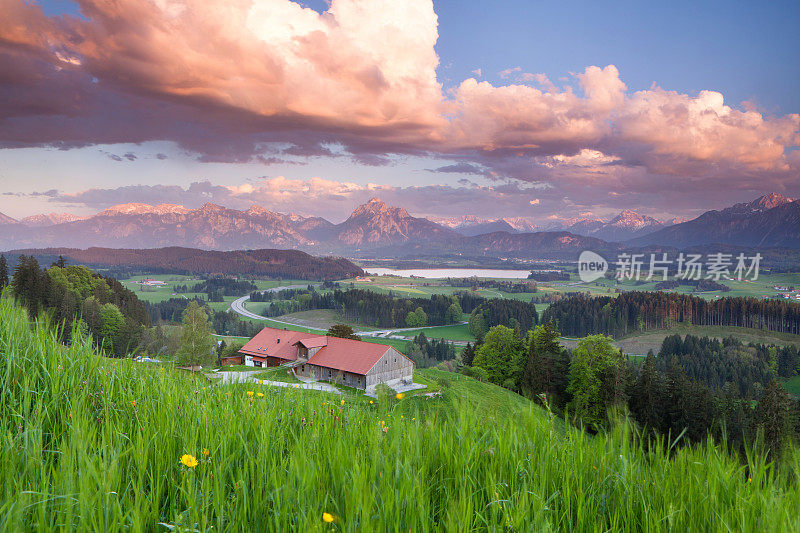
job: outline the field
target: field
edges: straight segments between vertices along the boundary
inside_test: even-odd
[[[612,530],[635,531],[798,531],[800,495],[796,485],[800,456],[797,452],[777,468],[752,455],[744,465],[728,456],[721,447],[708,444],[677,449],[670,455],[657,448],[645,452],[634,445],[627,424],[595,438],[549,418],[547,413],[512,393],[465,378],[427,370],[422,376],[442,388],[442,397],[430,399],[420,394],[370,403],[321,393],[248,384],[212,385],[200,377],[173,369],[100,358],[85,341],[64,348],[42,322],[32,327],[24,312],[7,300],[0,302],[0,446],[0,526],[4,531],[39,530],[325,531]]]
[[[695,327],[681,325],[667,331],[657,331],[634,335],[618,340],[615,344],[629,354],[646,354],[648,350],[658,351],[665,336],[675,333],[725,337],[731,335],[745,342],[756,342],[800,345],[800,337],[735,327]],[[369,282],[350,280],[342,281],[342,289],[349,287],[350,283],[359,288],[411,297],[429,297],[433,294],[448,294],[467,289],[451,287],[442,284],[442,280],[426,280],[385,276],[373,276]],[[702,297],[711,299],[723,296],[747,296],[760,297],[777,294],[773,286],[800,286],[800,273],[784,274],[762,274],[757,282],[722,280],[733,289],[725,293],[717,292],[697,294]],[[190,286],[198,281],[185,276],[169,275],[136,276],[123,282],[141,298],[153,302],[160,301],[172,297],[193,297],[194,294],[172,295],[172,285],[185,284]],[[271,320],[261,321],[243,317],[241,319],[264,325],[314,333],[324,333],[330,325],[339,322],[338,313],[332,310],[312,310],[276,317],[276,320],[292,323],[289,325]],[[602,279],[589,284],[580,283],[574,274],[569,282],[538,283],[540,293],[587,291],[596,295],[614,295],[615,288],[626,290],[653,290],[655,282],[637,285],[632,282],[617,283],[613,280]],[[460,343],[476,341],[465,325],[444,326],[397,333],[409,339],[422,331],[430,338],[442,338]],[[512,298],[528,301],[535,294],[527,293],[509,293],[492,289],[480,289],[478,293],[488,298]],[[304,280],[257,280],[256,284],[263,289],[286,285],[306,285],[311,282]],[[405,350],[406,341],[380,338],[374,339],[364,338],[369,341],[390,345],[400,350]],[[159,288],[142,287],[136,283],[144,277],[165,281],[167,285]],[[224,302],[208,304],[215,310],[227,310],[235,297],[226,297]],[[246,308],[258,314],[268,303],[246,302]],[[566,346],[573,347],[577,341],[570,339],[562,339]],[[536,304],[539,315],[547,308],[547,304]],[[358,331],[367,331],[374,328],[352,325]],[[675,291],[687,293],[691,287],[681,286]],[[247,339],[232,339],[237,343]]]
[[[796,396],[800,396],[800,376],[796,376],[783,383],[784,388],[790,393]]]
[[[462,341],[475,342],[475,338],[470,331],[467,324],[457,324],[457,325],[423,328],[398,332],[398,334],[409,338],[416,337],[419,333],[424,333],[429,338],[441,338],[456,341]]]

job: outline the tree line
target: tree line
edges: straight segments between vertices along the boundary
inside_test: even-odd
[[[518,392],[542,404],[554,414],[595,430],[607,427],[612,413],[625,413],[639,424],[645,437],[668,437],[657,442],[697,442],[710,435],[743,452],[746,444],[761,443],[778,456],[788,443],[800,439],[800,402],[791,398],[776,380],[777,359],[786,358],[797,373],[797,351],[770,346],[746,345],[731,339],[722,342],[689,336],[666,338],[657,357],[651,351],[642,364],[634,364],[612,345],[610,336],[592,335],[582,338],[571,352],[558,341],[560,333],[549,322],[525,333],[501,325],[491,328],[475,346],[469,345],[462,354],[463,372]],[[756,364],[743,355],[745,350],[757,357]],[[763,385],[756,388],[754,384],[756,379],[762,380]]]
[[[800,334],[800,305],[784,300],[751,298],[747,297],[727,297],[709,300],[686,294],[629,291],[615,297],[603,296],[595,297],[577,295],[552,303],[543,314],[543,321],[552,322],[566,335],[580,337],[595,333],[620,337],[634,332],[663,329],[667,329],[678,323],[688,323],[694,325],[731,326],[764,329],[783,333]]]
[[[92,248],[82,250],[69,248],[25,251],[27,255],[34,255],[41,260],[51,261],[60,255],[73,263],[110,269],[120,273],[127,272],[171,273],[192,275],[196,274],[253,276],[290,279],[331,280],[344,279],[363,274],[362,270],[347,259],[334,257],[316,257],[298,250],[263,249],[259,250],[215,251],[176,247],[154,249],[126,249]]]

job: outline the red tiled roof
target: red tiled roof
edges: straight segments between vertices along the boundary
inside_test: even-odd
[[[294,344],[301,343],[308,348],[323,346],[309,359],[308,364],[365,375],[390,348],[389,346],[361,341],[290,331],[267,327],[260,332],[244,346],[239,352],[260,358],[275,357],[287,360],[295,360],[297,348]]]
[[[302,339],[298,341],[294,344],[301,344],[305,347],[309,349],[318,347],[322,347],[327,345],[327,336],[316,336],[315,337]]]
[[[310,335],[299,332],[266,327],[241,348],[239,352],[261,358],[275,357],[290,361],[296,359],[297,348],[293,345],[301,339],[306,338]]]

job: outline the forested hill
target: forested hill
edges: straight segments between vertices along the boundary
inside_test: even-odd
[[[16,250],[5,253],[12,260],[22,254],[35,257],[43,264],[48,264],[61,256],[73,264],[81,264],[95,268],[113,268],[119,271],[141,269],[147,269],[152,272],[171,273],[252,275],[314,280],[327,280],[342,279],[364,274],[360,268],[346,259],[335,257],[316,257],[297,250],[266,249],[238,251],[214,251],[177,247],[152,249],[129,249],[91,248],[85,249],[59,248]]]
[[[639,331],[666,329],[677,323],[683,322],[695,325],[732,326],[763,329],[785,333],[800,334],[800,305],[784,300],[766,300],[753,298],[731,297],[721,298],[710,301],[692,295],[658,292],[644,292],[630,291],[615,297],[604,296],[600,297],[574,296],[552,304],[543,314],[542,323],[552,322],[564,335],[581,337],[598,333],[619,337]]]

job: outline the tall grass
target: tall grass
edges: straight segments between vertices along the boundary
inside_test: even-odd
[[[551,421],[543,410],[530,406],[512,417],[488,417],[471,409],[419,398],[371,404],[330,395],[255,385],[213,386],[184,373],[100,358],[85,339],[64,348],[45,323],[30,324],[25,313],[6,299],[0,302],[0,531],[103,530],[227,530],[468,531],[473,530],[800,531],[799,455],[795,454],[779,471],[755,456],[744,466],[710,443],[676,451],[670,459],[659,447],[647,451],[634,447],[629,426],[622,425],[609,435],[593,437]],[[200,463],[192,469],[179,463],[183,454],[195,456]],[[336,517],[333,523],[323,522],[323,512]]]

